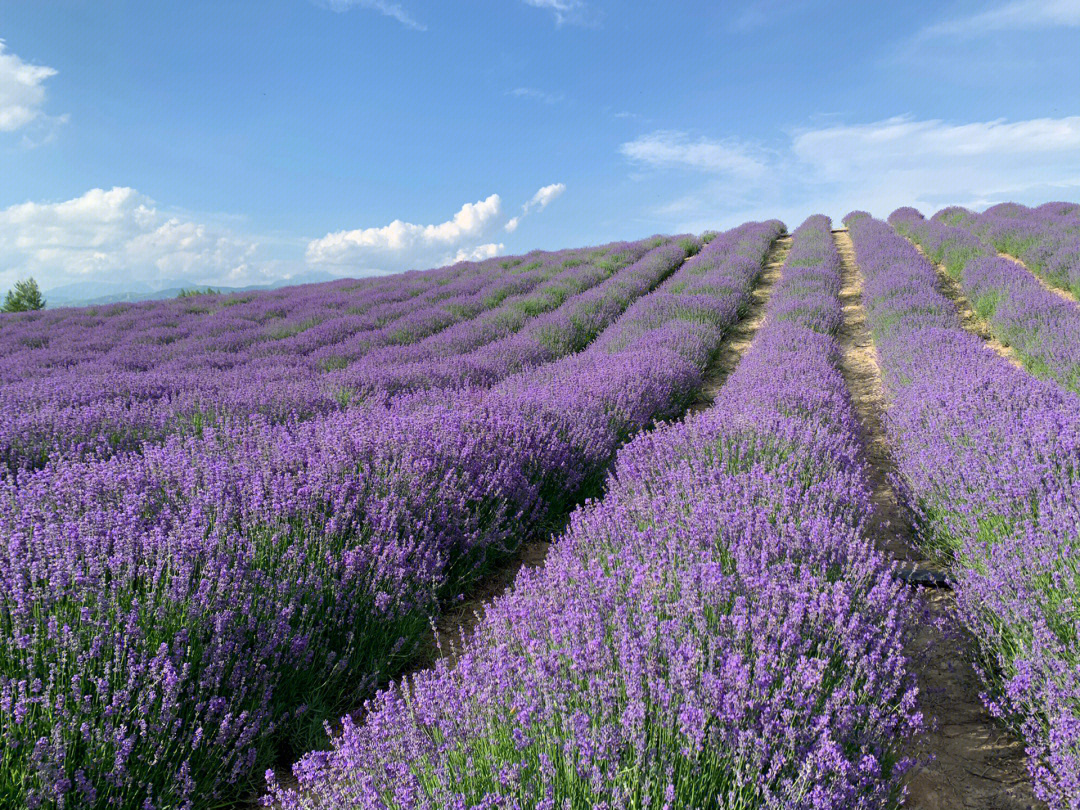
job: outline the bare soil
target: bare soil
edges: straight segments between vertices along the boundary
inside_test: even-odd
[[[774,243],[765,265],[759,276],[746,311],[726,334],[716,358],[706,373],[703,384],[696,398],[687,409],[688,415],[708,409],[726,380],[734,370],[752,342],[753,337],[764,322],[766,305],[792,245],[792,236],[785,234]]]
[[[932,261],[926,257],[935,269],[939,279],[938,290],[955,305],[963,328],[981,338],[987,347],[1018,368],[1023,368],[1023,363],[1012,348],[1002,343],[994,337],[989,323],[974,312],[958,281],[948,274],[943,265]],[[925,257],[925,253],[919,245],[912,241],[911,244]]]
[[[1070,291],[1057,287],[1051,285],[1040,276],[1032,271],[1027,266],[1022,260],[1010,254],[1002,252],[998,252],[998,256],[1014,262],[1022,267],[1046,290],[1074,304],[1080,304],[1080,300]]]
[[[983,810],[1025,810],[1044,807],[1034,798],[1022,744],[987,713],[979,697],[980,682],[969,663],[973,658],[971,641],[955,621],[955,600],[949,589],[917,588],[915,592],[925,616],[908,650],[917,672],[921,709],[933,726],[908,753],[922,761],[907,780],[908,796],[904,806],[921,810],[958,810],[965,807]],[[873,493],[874,513],[868,529],[879,546],[906,567],[935,568],[918,553],[909,515],[898,500],[889,480],[895,469],[883,423],[886,406],[877,355],[867,323],[862,297],[863,278],[856,264],[853,244],[846,230],[838,230],[833,234],[843,262],[843,325],[838,337],[842,350],[842,369],[859,419]]]

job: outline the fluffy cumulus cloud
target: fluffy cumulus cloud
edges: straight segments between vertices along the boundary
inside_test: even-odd
[[[762,151],[747,144],[732,140],[721,140],[702,137],[694,139],[682,131],[662,130],[641,136],[635,140],[622,144],[620,151],[625,157],[639,164],[659,168],[678,168],[734,175],[740,177],[752,177],[761,174],[765,167]]]
[[[636,164],[644,161],[655,167],[695,169],[681,187],[664,177],[677,196],[652,210],[657,226],[693,230],[765,216],[780,216],[794,224],[810,213],[822,211],[838,218],[857,206],[883,216],[902,205],[914,205],[928,213],[951,203],[979,207],[1010,199],[1033,202],[1075,197],[1080,189],[1080,116],[1012,121],[1001,120],[959,123],[900,116],[874,122],[820,126],[791,132],[782,148],[746,145],[736,153],[753,156],[753,171],[731,169],[742,165],[738,159],[704,150],[642,148],[642,144],[669,143],[670,139],[648,136],[623,145],[622,153]]]
[[[117,187],[110,190],[93,189],[76,198],[56,203],[25,202],[0,210],[0,258],[6,270],[0,277],[7,284],[17,277],[33,275],[45,289],[77,281],[136,281],[153,283],[164,280],[180,279],[200,283],[243,284],[274,280],[273,264],[258,260],[258,242],[226,228],[159,211],[152,200],[131,188]]]
[[[46,98],[45,81],[56,75],[57,71],[51,67],[29,64],[16,55],[7,51],[5,42],[0,39],[0,132],[12,132],[36,125],[61,122],[67,118],[61,116],[55,117],[47,115],[44,110]]]
[[[474,203],[467,203],[450,219],[441,223],[424,225],[396,220],[384,226],[333,232],[309,242],[306,253],[307,261],[314,266],[337,268],[340,272],[391,271],[430,267],[454,261],[477,260],[497,256],[505,249],[504,244],[490,241],[489,236],[500,228],[509,233],[515,232],[524,217],[534,210],[542,210],[565,191],[565,184],[557,183],[540,188],[522,207],[522,213],[508,220],[504,216],[501,198],[497,193]]]
[[[398,270],[426,266],[455,257],[459,251],[474,251],[482,240],[497,228],[501,220],[502,204],[498,194],[493,194],[483,200],[464,204],[452,218],[442,223],[422,225],[396,220],[385,226],[334,232],[310,242],[307,248],[307,260],[314,264]]]

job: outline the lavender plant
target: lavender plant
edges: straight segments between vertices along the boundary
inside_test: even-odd
[[[173,435],[197,435],[208,426],[258,413],[275,422],[310,417],[349,405],[355,393],[327,372],[372,353],[381,355],[379,368],[418,340],[429,349],[442,344],[450,355],[465,334],[464,351],[518,330],[535,315],[619,273],[663,240],[654,239],[553,253],[536,252],[514,259],[461,264],[424,274],[405,274],[390,281],[336,283],[240,296],[201,296],[197,306],[190,299],[92,311],[64,310],[13,320],[0,335],[0,402],[13,417],[0,426],[0,457],[10,468],[39,466],[55,454],[98,459]],[[447,328],[452,333],[440,344],[437,336]]]
[[[1007,203],[994,206],[979,214],[957,207],[945,208],[933,217],[945,223],[962,227],[993,244],[996,249],[1021,259],[1035,272],[1051,285],[1070,291],[1075,296],[1080,296],[1080,206],[1074,203],[1052,202],[1033,209],[1014,203]]]
[[[994,334],[1001,342],[1014,348],[1028,370],[1037,376],[1054,380],[1071,391],[1080,391],[1080,308],[1043,288],[1030,273],[1013,261],[998,257],[992,246],[970,232],[937,220],[925,220],[915,209],[901,208],[892,214],[888,220],[899,232],[915,240],[935,261],[943,262],[948,272],[959,281],[975,312],[988,321]]]
[[[670,278],[668,285],[697,281],[729,290],[686,324],[616,320],[608,329],[631,338],[621,350],[593,349],[505,380],[491,389],[410,395],[276,424],[260,417],[100,460],[52,459],[40,470],[19,472],[0,480],[0,533],[5,539],[0,577],[0,805],[157,808],[207,806],[237,797],[282,745],[311,746],[323,719],[343,710],[407,660],[441,598],[455,596],[494,557],[534,534],[593,483],[619,442],[671,410],[697,383],[720,334],[749,292],[745,253],[755,249],[757,269],[782,226],[772,222],[742,226],[730,240],[717,239]],[[660,245],[662,255],[694,247]]]
[[[512,590],[490,606],[459,656],[380,692],[360,725],[347,720],[331,751],[308,754],[294,769],[300,786],[290,790],[270,779],[266,805],[286,808],[407,808],[514,807],[527,808],[884,807],[896,801],[907,764],[897,753],[900,742],[922,726],[901,645],[910,626],[910,601],[860,529],[871,508],[853,411],[835,364],[840,350],[831,335],[840,322],[839,263],[825,217],[813,217],[800,228],[764,330],[709,412],[640,436],[621,450],[605,498],[579,510],[541,568],[521,573]]]
[[[1080,805],[1080,664],[1078,628],[1080,527],[1080,397],[1010,365],[960,326],[954,307],[936,288],[936,273],[926,259],[886,224],[859,213],[847,217],[866,284],[864,293],[889,401],[886,426],[899,472],[899,490],[917,517],[921,541],[951,566],[959,613],[981,651],[975,665],[987,683],[986,706],[1025,737],[1036,793],[1055,810]]]

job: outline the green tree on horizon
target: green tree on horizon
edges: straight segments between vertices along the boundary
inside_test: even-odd
[[[3,305],[0,309],[4,312],[20,312],[41,310],[46,306],[35,278],[30,277],[16,282],[13,289],[7,292]]]

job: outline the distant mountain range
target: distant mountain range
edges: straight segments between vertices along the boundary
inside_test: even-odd
[[[47,308],[87,306],[124,302],[133,302],[174,298],[184,289],[204,289],[209,286],[224,293],[276,289],[281,287],[329,281],[339,277],[326,272],[313,272],[267,284],[236,287],[203,284],[181,279],[163,279],[154,283],[133,281],[123,282],[93,281],[76,282],[44,290],[42,294],[46,301]]]

